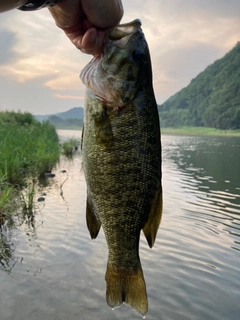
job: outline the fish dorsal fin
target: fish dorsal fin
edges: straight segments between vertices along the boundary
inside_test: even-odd
[[[161,221],[162,213],[162,187],[160,187],[158,191],[156,193],[152,206],[151,211],[149,215],[148,220],[145,224],[142,230],[145,236],[149,246],[151,248],[153,247],[158,229]]]

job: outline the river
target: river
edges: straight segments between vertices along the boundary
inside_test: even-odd
[[[239,320],[240,314],[240,139],[225,137],[194,137],[162,135],[163,180],[164,200],[163,217],[154,247],[150,250],[143,235],[140,241],[140,255],[148,292],[149,308],[147,320]],[[85,209],[86,187],[81,165],[81,156],[79,152],[71,161],[63,157],[53,172],[56,176],[50,179],[48,185],[39,187],[36,197],[45,197],[44,202],[37,202],[34,219],[11,228],[2,229],[2,238],[8,250],[0,265],[0,320],[86,320],[99,319],[104,320],[141,319],[140,315],[125,305],[112,311],[105,302],[105,271],[107,259],[107,247],[102,229],[96,240],[90,240],[85,221]],[[80,137],[79,131],[58,131],[61,138]]]

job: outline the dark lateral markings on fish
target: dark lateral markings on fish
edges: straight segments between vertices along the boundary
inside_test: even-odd
[[[102,55],[94,58],[82,71],[80,76],[86,87],[85,114],[82,142],[82,154],[83,168],[87,186],[86,221],[92,239],[96,238],[102,225],[108,247],[108,260],[105,278],[106,282],[106,298],[108,305],[112,308],[118,307],[124,302],[144,316],[148,309],[148,302],[145,282],[139,255],[139,238],[142,229],[150,247],[153,246],[160,223],[162,214],[162,188],[160,127],[157,106],[152,85],[152,73],[150,57],[148,46],[142,30],[140,20],[135,20],[130,23],[120,25],[109,31]]]

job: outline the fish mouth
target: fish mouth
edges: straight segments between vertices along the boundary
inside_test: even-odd
[[[138,31],[142,24],[140,19],[136,19],[131,22],[123,24],[118,25],[118,26],[113,28],[109,30],[108,34],[108,38],[111,40],[115,41],[117,40],[121,40],[126,37],[127,38],[129,39],[129,35],[130,36],[134,34]],[[124,41],[122,44],[124,45]]]
[[[137,19],[129,23],[123,24],[113,28],[107,32],[107,39],[104,45],[104,50],[103,54],[96,56],[83,68],[80,74],[80,77],[84,85],[94,93],[97,98],[111,105],[114,103],[122,106],[127,104],[125,103],[131,99],[129,97],[126,102],[125,95],[129,95],[129,90],[135,91],[135,79],[126,78],[126,74],[122,73],[121,58],[124,63],[125,55],[125,49],[128,45],[129,40],[137,33],[139,32],[141,25],[141,21]],[[119,53],[120,60],[117,58]],[[122,51],[124,55],[120,55]]]
[[[141,21],[140,19],[136,19],[131,22],[123,24],[120,24],[120,25],[109,30],[107,35],[109,39],[105,42],[109,41],[112,41],[117,42],[118,47],[125,47],[131,36],[138,32],[138,31],[141,26]],[[84,84],[88,87],[93,87],[92,85],[96,76],[98,66],[102,60],[103,56],[103,54],[102,54],[93,58],[83,69],[80,74],[80,77]]]

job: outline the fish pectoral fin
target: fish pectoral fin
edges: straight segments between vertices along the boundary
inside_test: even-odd
[[[87,225],[90,235],[92,239],[96,239],[97,236],[99,232],[101,225],[101,223],[99,219],[96,215],[94,211],[94,208],[92,202],[89,197],[90,196],[87,196],[86,209],[86,219]]]
[[[143,316],[145,316],[147,312],[148,308],[148,302],[145,282],[141,266],[136,270],[129,272],[125,270],[120,270],[115,268],[108,263],[107,268],[105,279],[106,281],[106,298],[108,305],[112,308],[118,307],[124,302]]]
[[[149,215],[148,220],[145,224],[142,230],[145,236],[149,246],[151,248],[153,247],[157,233],[161,221],[162,213],[162,187],[160,187],[158,191],[156,193],[152,206],[151,211]]]
[[[106,145],[111,145],[113,141],[113,133],[112,129],[111,124],[108,113],[106,108],[103,108],[101,112],[100,113],[96,113],[94,117],[94,127],[96,139],[98,143]]]

